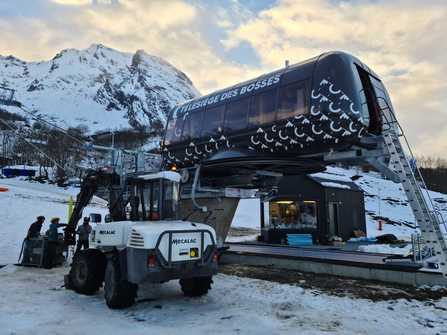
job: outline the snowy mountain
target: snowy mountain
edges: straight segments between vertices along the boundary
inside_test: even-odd
[[[0,56],[0,85],[16,90],[15,99],[31,110],[37,115],[57,123],[62,127],[85,125],[90,132],[113,130],[150,128],[155,130],[165,123],[168,111],[173,105],[200,95],[189,78],[183,73],[162,59],[148,54],[141,50],[134,54],[122,52],[97,44],[83,50],[65,49],[48,61],[34,62],[26,62],[11,56],[6,57]],[[8,106],[5,110],[28,117],[20,109]]]

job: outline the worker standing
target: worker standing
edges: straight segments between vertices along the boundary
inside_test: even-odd
[[[24,243],[25,243],[24,247],[23,258],[22,263],[29,263],[31,250],[34,242],[32,239],[38,238],[40,235],[43,224],[45,220],[45,216],[39,216],[35,219],[37,220],[31,224],[28,230]]]
[[[77,233],[79,236],[76,251],[76,253],[82,249],[83,248],[85,250],[89,248],[89,236],[92,230],[92,228],[90,224],[90,218],[88,217],[84,217],[83,224],[77,229]]]
[[[55,217],[51,219],[51,223],[47,232],[48,239],[47,243],[47,254],[46,261],[44,265],[47,268],[51,268],[53,265],[54,259],[56,256],[57,245],[59,237],[58,228],[67,226],[67,224],[63,224],[59,223],[60,219],[61,218]]]
[[[48,237],[48,241],[53,241],[53,242],[58,240],[59,233],[58,232],[58,228],[67,226],[67,224],[63,224],[59,223],[60,219],[61,218],[55,217],[51,219],[51,221],[48,232],[47,231]]]
[[[37,220],[31,224],[28,230],[27,237],[27,239],[34,238],[36,238],[40,236],[40,234],[45,218],[44,216],[39,216],[35,219]]]

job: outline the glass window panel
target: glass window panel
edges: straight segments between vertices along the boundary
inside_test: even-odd
[[[305,102],[305,90],[303,84],[294,84],[287,86],[280,88],[279,99],[279,106],[277,111],[277,115],[276,119],[281,120],[293,117],[297,115],[304,114],[306,113]]]
[[[210,136],[214,135],[222,130],[225,107],[224,105],[208,109],[204,112],[203,126],[202,131],[202,136]]]
[[[270,202],[270,224],[273,228],[282,229],[317,229],[317,205],[316,201],[305,201],[283,200]]]
[[[360,96],[361,109],[361,113],[363,121],[363,122],[365,125],[369,125],[369,112],[367,99],[363,88],[360,92],[359,96]]]
[[[183,126],[182,140],[188,140],[200,137],[202,122],[203,110],[201,111],[195,112],[187,115],[184,117]]]
[[[225,117],[225,126],[224,124],[225,131],[233,131],[247,128],[247,117],[249,106],[249,98],[246,98],[232,102],[227,105]]]
[[[149,220],[159,220],[160,218],[159,208],[160,190],[160,186],[158,181],[155,181],[151,183],[152,187],[152,194],[149,205],[150,211],[150,215]]]
[[[374,89],[378,102],[379,105],[381,109],[388,109],[392,111],[391,101],[386,89],[385,88],[383,84],[383,83],[371,76],[369,76],[370,79]]]
[[[248,122],[249,126],[257,126],[266,124],[271,123],[275,121],[275,114],[276,98],[277,90],[269,90],[253,96],[250,111]]]
[[[163,197],[163,207],[162,205],[163,213],[163,220],[168,218],[172,219],[176,217],[178,198],[178,184],[171,181],[163,180],[163,188],[164,192]]]
[[[166,132],[165,144],[167,145],[179,142],[181,141],[181,137],[183,124],[183,118],[181,117],[177,119],[173,118],[169,121]]]
[[[189,140],[190,138],[190,114],[186,114],[188,115],[183,116],[183,128],[181,138],[182,141]]]

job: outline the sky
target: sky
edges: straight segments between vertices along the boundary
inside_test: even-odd
[[[347,51],[357,56],[379,74],[388,89],[398,116],[417,155],[447,156],[447,12],[447,2],[443,0],[311,0],[106,0],[0,0],[0,55],[13,55],[24,60],[48,60],[64,48],[85,48],[96,42],[122,51],[133,52],[139,49],[163,58],[187,74],[199,90],[204,94],[282,67],[286,59],[295,63],[331,50]]]

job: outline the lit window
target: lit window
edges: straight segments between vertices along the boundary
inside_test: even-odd
[[[305,201],[283,200],[279,200],[270,202],[270,223],[274,228],[283,229],[317,229],[317,205],[316,201]]]

